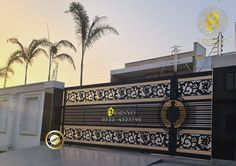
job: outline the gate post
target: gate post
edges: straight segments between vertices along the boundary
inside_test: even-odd
[[[174,155],[176,154],[177,142],[177,129],[173,127],[175,126],[172,123],[171,126],[169,129],[169,153],[170,155]],[[170,100],[177,100],[179,95],[178,92],[178,79],[176,74],[174,75],[173,76],[171,80],[170,87]],[[173,114],[172,116],[174,116]]]
[[[62,85],[62,83],[51,81],[53,82],[49,82],[45,83],[48,87],[45,88],[45,101],[43,111],[43,120],[41,134],[41,138],[42,142],[44,140],[47,133],[52,130],[60,130],[61,117],[62,109],[62,100],[63,96],[64,82]]]

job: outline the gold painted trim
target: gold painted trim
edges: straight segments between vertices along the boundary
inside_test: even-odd
[[[177,147],[176,152],[187,153],[198,154],[205,155],[209,155],[210,156],[211,155],[211,151],[205,151],[197,150],[183,149],[178,148]]]
[[[178,82],[188,81],[192,81],[197,80],[195,81],[200,80],[209,79],[213,79],[213,76],[211,75],[206,76],[194,77],[192,77],[178,79]]]
[[[195,100],[208,99],[212,99],[212,95],[203,95],[199,96],[183,96],[182,98],[185,100]]]
[[[115,146],[126,147],[131,147],[135,148],[148,149],[157,150],[168,151],[168,147],[158,147],[143,145],[127,144],[116,143],[104,142],[88,141],[75,140],[65,139],[65,141],[70,142],[83,143],[92,144],[107,145]]]
[[[115,100],[99,101],[93,101],[89,102],[91,101],[85,102],[75,102],[71,103],[67,102],[66,105],[67,106],[79,105],[82,106],[80,105],[96,104],[115,104],[124,103],[128,103],[132,102],[132,103],[136,102],[134,103],[143,102],[155,102],[162,101],[165,99],[163,98],[148,98],[146,99],[133,99]]]
[[[179,134],[185,134],[183,133],[192,134],[202,134],[211,135],[212,133],[212,131],[210,130],[186,130],[188,129],[179,131]]]
[[[143,131],[158,132],[167,133],[164,129],[160,128],[141,128],[125,127],[113,127],[107,126],[109,127],[99,126],[79,126],[69,125],[65,125],[64,128],[69,129],[67,128],[80,129],[94,129],[107,130],[107,129],[111,130],[115,130],[130,131]]]

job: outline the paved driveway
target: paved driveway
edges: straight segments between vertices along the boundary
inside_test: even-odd
[[[60,150],[51,150],[45,146],[36,147],[15,151],[3,153],[0,154],[0,166],[162,166],[166,165],[171,166],[198,165],[196,166],[205,165],[209,165],[209,161],[194,161],[187,159],[179,159],[172,157],[146,154],[135,152],[107,149],[96,148],[81,146],[66,146]]]

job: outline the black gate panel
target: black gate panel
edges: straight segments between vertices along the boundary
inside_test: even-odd
[[[64,121],[64,125],[88,125],[111,126],[117,126],[126,127],[124,126],[145,127],[149,126],[152,127],[162,127],[160,116],[160,111],[158,111],[158,108],[160,108],[160,104],[156,103],[148,103],[150,104],[144,103],[146,104],[127,104],[113,105],[115,104],[107,105],[84,106],[77,106],[65,109]],[[108,117],[107,112],[109,108],[111,108],[115,109],[115,115],[113,116],[109,116]]]
[[[211,135],[212,99],[212,77],[211,72],[200,73],[187,75],[173,76],[166,78],[155,80],[144,80],[140,82],[121,84],[106,84],[83,87],[74,87],[65,89],[63,111],[63,119],[62,128],[64,132],[66,141],[72,143],[79,143],[114,146],[154,151],[174,155],[180,155],[196,157],[202,157],[207,158],[211,156],[211,144],[212,140]]]

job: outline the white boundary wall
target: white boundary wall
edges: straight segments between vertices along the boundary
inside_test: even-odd
[[[64,83],[58,82],[45,82],[39,83],[26,85],[0,89],[0,151],[5,151],[10,150],[21,149],[40,145],[41,130],[42,126],[42,121],[44,105],[45,93],[46,89],[51,88],[57,88],[61,89],[64,88]]]

